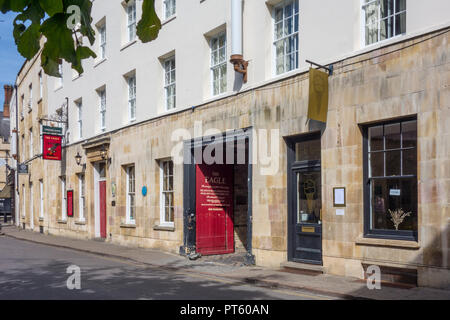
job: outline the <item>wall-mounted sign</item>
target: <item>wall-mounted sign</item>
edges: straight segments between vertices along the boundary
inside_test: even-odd
[[[18,164],[18,173],[21,174],[28,174],[28,165],[26,164]]]
[[[390,189],[390,196],[400,196],[401,194],[401,190],[399,189]]]
[[[144,186],[142,188],[142,195],[145,197],[147,194],[147,188],[148,187]]]
[[[336,215],[339,216],[344,216],[345,214],[345,209],[336,209]]]
[[[345,187],[336,187],[338,188],[333,188],[333,203],[334,207],[345,207],[346,205]]]
[[[308,114],[308,118],[326,123],[327,119],[328,107],[328,73],[320,71],[316,69],[311,68],[309,74],[309,93]]]
[[[63,132],[62,129],[63,128],[57,127],[43,126],[42,129],[43,134],[52,135],[62,135]]]
[[[74,214],[73,209],[73,190],[68,190],[67,193],[67,216],[69,217],[73,217]]]
[[[62,148],[61,146],[62,142],[62,138],[61,136],[49,135],[43,135],[43,159],[46,160],[52,160],[61,161],[62,157]]]

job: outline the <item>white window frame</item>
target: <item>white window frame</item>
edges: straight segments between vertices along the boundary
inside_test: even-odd
[[[136,1],[132,0],[128,5],[126,8],[127,18],[127,36],[128,42],[133,42],[136,38]]]
[[[381,11],[380,0],[372,0],[366,3],[365,0],[361,0],[361,47],[367,47],[384,42],[388,40],[396,38],[405,34],[401,33],[395,36],[396,30],[396,21],[395,16],[405,13],[405,20],[407,13],[407,5],[408,1],[405,0],[405,10],[401,11],[397,13],[396,10],[396,1],[392,0],[393,2],[393,13],[381,19]],[[370,44],[366,44],[366,27],[368,23],[366,20],[366,16],[365,9],[368,5],[378,4],[378,18],[376,22],[378,31],[377,38],[378,40]],[[381,29],[380,24],[382,20],[385,20],[389,18],[393,18],[393,36],[385,39],[381,40]]]
[[[100,37],[99,48],[100,53],[99,55],[102,60],[106,58],[106,50],[107,40],[106,27],[106,23],[105,23],[99,27],[99,33]]]
[[[128,116],[129,122],[132,122],[136,120],[136,75],[134,74],[127,78],[128,90]]]
[[[39,180],[40,188],[40,204],[39,217],[40,219],[44,219],[44,191],[43,180]]]
[[[174,55],[164,60],[164,82],[165,104],[165,110],[167,111],[171,110],[176,109],[176,62],[175,55]],[[169,99],[173,99],[173,106],[169,106]],[[174,94],[169,94],[169,91],[173,88]]]
[[[227,47],[226,49],[227,43],[226,32],[222,32],[217,35],[210,38],[210,42],[211,58],[210,56],[211,62],[211,92],[212,96],[216,96],[227,92],[227,65],[228,67],[227,58]],[[220,60],[220,50],[224,50],[225,52],[222,60]],[[219,75],[218,79],[213,78],[216,70]],[[224,42],[223,46],[220,46],[220,42],[221,38],[224,38]],[[217,48],[213,47],[214,40],[216,40],[218,45]],[[224,78],[225,80],[225,86],[223,89],[221,85]],[[215,82],[219,82],[217,86],[218,90],[216,93],[215,88]],[[222,67],[225,67],[225,71],[223,75],[222,71]],[[217,62],[213,60],[215,60],[215,55],[217,58]]]
[[[134,164],[126,167],[126,220],[127,224],[135,225],[136,223],[136,189],[136,172]],[[131,169],[133,169],[133,184],[134,190],[130,190]],[[132,196],[134,198],[133,215],[133,217],[131,213],[132,211],[131,200]]]
[[[273,28],[272,32],[273,42],[273,57],[274,63],[273,72],[274,76],[279,76],[288,72],[299,69],[299,56],[300,48],[299,42],[300,34],[300,7],[297,13],[293,12],[292,20],[294,25],[293,32],[287,35],[277,38],[276,31],[276,10],[282,8],[283,8],[282,28],[284,31],[284,25],[286,18],[284,9],[287,5],[292,4],[295,8],[295,2],[299,8],[299,0],[285,0],[273,7],[272,15],[273,17]],[[296,47],[294,49],[295,59],[294,63],[295,67],[289,70],[286,69],[286,57],[291,54],[286,54],[286,49],[288,45],[283,45],[283,71],[278,74],[277,65],[277,43],[295,37],[297,42]],[[298,16],[297,31],[295,31],[295,16]]]
[[[172,159],[166,159],[160,161],[160,225],[163,226],[170,227],[174,227],[174,221],[166,221],[165,214],[166,205],[165,207],[166,194],[171,192],[172,197],[173,209],[174,207],[174,203],[175,203],[173,198],[174,196],[174,165]],[[172,179],[173,183],[172,186],[172,190],[164,190],[164,165],[165,163],[169,163],[172,162]],[[175,208],[174,210],[174,216],[175,214]]]
[[[78,100],[80,101],[75,102],[77,109],[77,113],[78,119],[77,117],[78,131],[78,138],[81,139],[83,138],[83,122],[82,118],[83,104],[82,100]]]
[[[85,176],[84,174],[80,174],[78,175],[79,189],[79,221],[81,222],[85,222],[85,197]]]
[[[164,18],[165,20],[169,19],[175,15],[176,13],[176,0],[163,0],[163,4]]]
[[[106,89],[101,89],[103,90],[99,91],[99,98],[100,106],[99,104],[100,118],[100,129],[102,132],[106,130],[106,110],[107,106],[106,105],[107,103],[106,98],[107,100],[106,93]]]
[[[62,203],[61,204],[61,215],[62,221],[66,221],[67,219],[67,210],[66,206],[67,202],[66,195],[66,178],[64,177],[60,177],[61,191],[61,199]]]

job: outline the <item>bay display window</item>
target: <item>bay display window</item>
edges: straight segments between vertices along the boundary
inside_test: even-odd
[[[136,37],[136,5],[135,1],[131,1],[129,5],[127,7],[127,20],[128,40],[129,42],[134,41]]]
[[[213,95],[221,94],[225,92],[227,88],[227,69],[226,46],[226,34],[224,33],[214,37],[210,40],[211,52],[211,67],[212,79]]]
[[[126,168],[127,178],[127,187],[126,191],[127,195],[127,223],[134,224],[135,224],[135,167],[133,166],[129,166]]]
[[[103,131],[105,131],[106,127],[106,90],[102,90],[99,92],[100,100],[100,129]]]
[[[164,61],[165,79],[165,102],[166,110],[170,110],[176,108],[176,73],[175,58],[174,56]]]
[[[129,121],[134,121],[136,118],[136,76],[134,75],[132,76],[131,76],[127,79],[128,83],[128,101],[129,117]]]
[[[364,227],[366,236],[397,239],[417,240],[418,219],[417,154],[417,122],[414,118],[402,121],[375,125],[366,128],[365,135],[365,162],[364,173],[367,183],[365,187],[365,222]]]
[[[167,19],[174,15],[175,15],[176,11],[176,0],[164,0],[164,5],[165,19]]]
[[[160,224],[162,225],[173,226],[174,222],[174,210],[173,173],[173,162],[169,160],[170,161],[162,161],[160,165],[160,188],[161,192],[160,199],[161,218]]]
[[[363,8],[364,32],[365,45],[368,45],[399,35],[406,33],[406,0],[364,0]]]
[[[297,0],[291,1],[283,1],[280,5],[274,8],[274,44],[276,59],[276,74],[278,75],[298,68],[299,34],[299,6]]]

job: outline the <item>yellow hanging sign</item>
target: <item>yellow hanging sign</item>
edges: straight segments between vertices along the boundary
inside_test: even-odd
[[[309,95],[308,114],[308,118],[314,120],[320,121],[326,123],[327,119],[328,105],[328,74],[319,70],[311,68],[309,72]]]

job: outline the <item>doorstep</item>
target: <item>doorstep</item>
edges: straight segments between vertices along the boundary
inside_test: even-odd
[[[288,261],[289,262],[284,262],[280,264],[280,267],[286,271],[297,271],[301,273],[307,273],[312,274],[310,273],[317,274],[321,274],[326,273],[326,269],[323,266],[319,265],[300,263]]]

